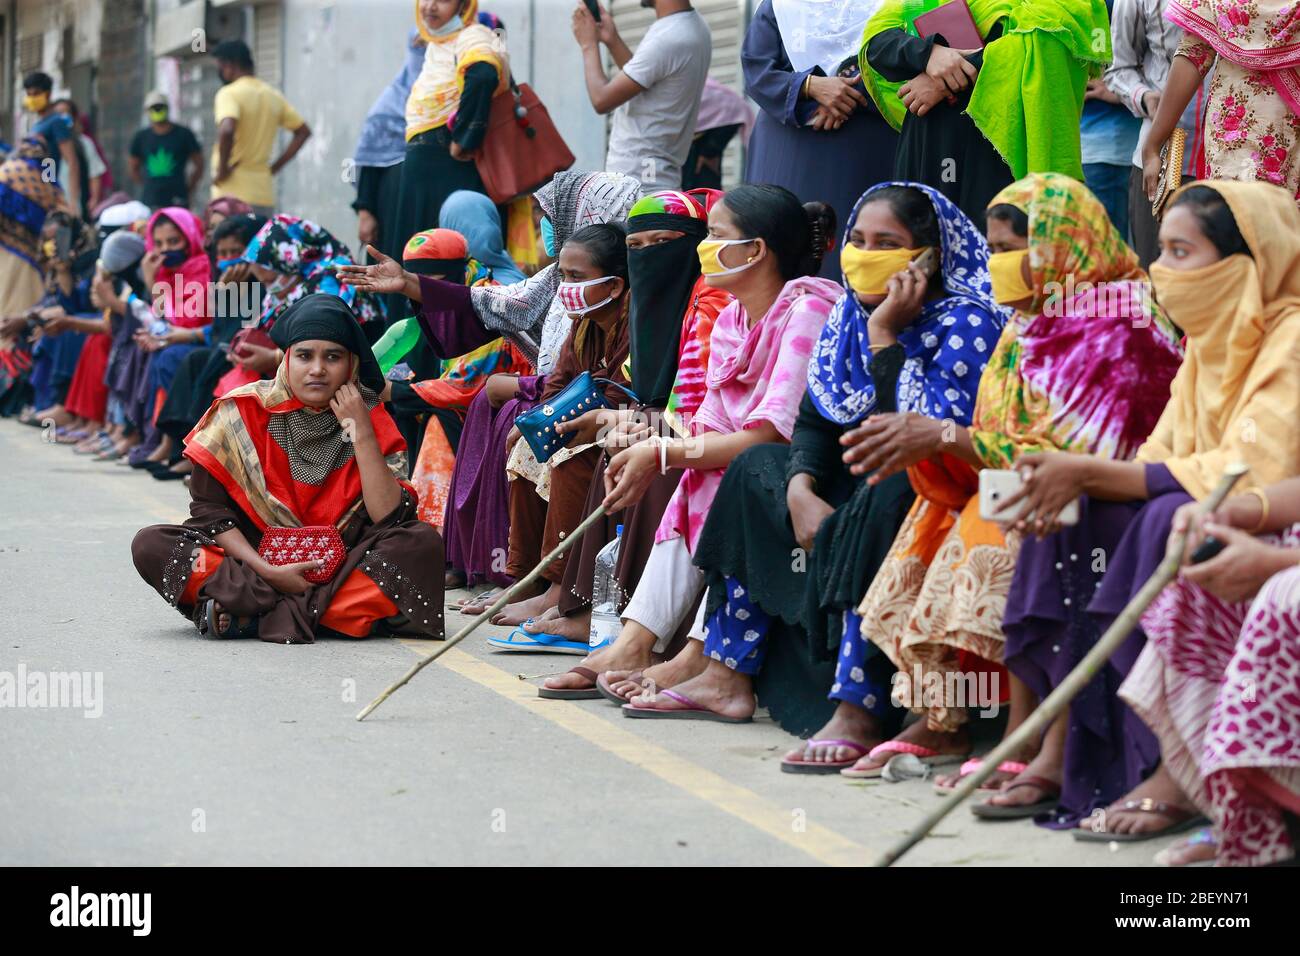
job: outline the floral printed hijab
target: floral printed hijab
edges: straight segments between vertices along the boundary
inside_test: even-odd
[[[383,311],[371,293],[357,291],[352,285],[343,286],[337,281],[336,271],[339,266],[353,264],[348,247],[315,222],[288,214],[280,214],[267,221],[246,247],[242,259],[279,273],[282,278],[266,291],[259,326],[268,329],[289,306],[310,294],[321,292],[337,296],[350,306],[361,324],[383,319]]]

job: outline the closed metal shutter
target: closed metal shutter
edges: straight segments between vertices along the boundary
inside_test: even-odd
[[[267,3],[256,6],[254,14],[254,31],[253,54],[257,77],[279,90],[282,85],[283,43],[282,20],[282,11],[279,3]]]
[[[740,50],[746,25],[745,0],[694,0],[693,7],[706,20],[712,35],[712,55],[709,73],[713,79],[743,94],[743,85],[740,62]],[[608,5],[620,34],[633,52],[656,17],[654,11],[640,6],[640,0],[614,0]],[[723,156],[723,186],[728,189],[742,181],[744,168],[742,147],[738,136],[731,141]],[[606,56],[607,66],[612,73],[612,65]]]

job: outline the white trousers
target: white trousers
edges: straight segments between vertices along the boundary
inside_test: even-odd
[[[654,544],[644,570],[631,599],[622,613],[622,619],[635,621],[655,635],[654,652],[663,653],[690,611],[705,585],[704,573],[694,565],[683,538],[679,536]],[[704,601],[702,601],[689,636],[695,639],[703,640]]]

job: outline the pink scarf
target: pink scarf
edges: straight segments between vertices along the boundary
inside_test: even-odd
[[[211,264],[203,245],[203,227],[198,217],[188,210],[180,207],[164,207],[153,214],[145,229],[146,251],[152,251],[155,247],[153,235],[155,226],[161,218],[167,219],[180,231],[187,241],[187,259],[177,267],[161,266],[157,272],[152,291],[156,301],[160,296],[163,304],[163,315],[170,324],[186,328],[205,327],[211,320],[208,311],[209,286],[211,281]]]

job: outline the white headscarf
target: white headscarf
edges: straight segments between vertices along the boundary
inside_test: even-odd
[[[784,48],[794,70],[801,73],[818,65],[827,76],[832,76],[844,59],[858,55],[867,21],[884,0],[771,0]]]

